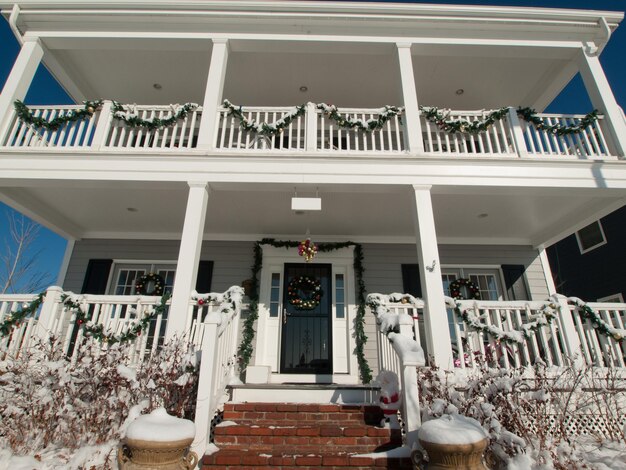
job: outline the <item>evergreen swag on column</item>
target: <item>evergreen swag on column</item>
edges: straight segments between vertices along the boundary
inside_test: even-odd
[[[370,383],[372,379],[372,373],[364,353],[364,346],[368,339],[364,331],[366,307],[365,302],[365,286],[363,278],[363,255],[362,246],[357,243],[348,241],[336,243],[317,243],[319,252],[329,252],[349,247],[354,247],[354,268],[357,287],[357,314],[354,327],[356,346],[355,352],[359,366],[360,376],[363,383]],[[254,263],[252,267],[252,281],[249,308],[249,313],[243,324],[242,340],[238,350],[241,372],[249,365],[253,350],[252,344],[255,334],[254,323],[258,318],[259,282],[258,276],[263,263],[262,244],[282,248],[298,248],[299,241],[283,241],[267,238],[255,243],[254,248]]]

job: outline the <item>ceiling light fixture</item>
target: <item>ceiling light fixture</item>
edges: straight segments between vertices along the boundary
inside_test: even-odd
[[[308,91],[308,87],[306,86],[300,86],[299,90],[304,93],[304,92]]]
[[[464,94],[464,89],[460,88],[458,89],[457,89],[455,93],[457,94],[455,95],[460,95]]]
[[[154,82],[153,87],[156,90],[160,90],[162,89],[162,85],[159,83],[155,83]]]
[[[129,212],[138,212],[138,209],[134,207],[128,207],[125,209]]]

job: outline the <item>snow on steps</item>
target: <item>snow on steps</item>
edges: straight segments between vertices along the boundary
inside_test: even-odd
[[[390,458],[383,454],[379,457],[360,457],[356,455],[389,450],[401,445],[400,432],[377,427],[383,415],[377,406],[355,405],[265,403],[226,403],[224,414],[225,425],[215,427],[215,443],[220,451],[203,457],[203,468],[210,469],[246,467],[299,468],[322,468],[327,467],[412,469],[409,458]]]

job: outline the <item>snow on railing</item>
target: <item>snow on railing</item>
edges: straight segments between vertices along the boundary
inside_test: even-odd
[[[569,307],[581,345],[581,353],[587,365],[602,367],[626,367],[626,303],[590,303],[586,304],[607,326],[612,331],[603,332],[596,326],[590,318],[586,318],[581,307],[571,303]]]
[[[215,148],[225,150],[262,150],[285,151],[301,151],[305,149],[305,144],[307,128],[305,116],[298,116],[278,134],[266,135],[253,131],[245,131],[240,125],[240,120],[224,107],[220,107],[218,111],[217,127],[215,135]],[[241,113],[248,122],[259,124],[265,123],[271,125],[293,112],[294,108],[282,107],[246,107]]]
[[[53,130],[46,129],[27,124],[21,120],[13,109],[9,117],[5,133],[1,136],[0,147],[39,149],[62,148],[90,148],[99,120],[100,112],[96,111],[89,118],[69,122]],[[73,111],[83,109],[83,106],[71,105],[69,106],[42,106],[30,107],[34,117],[50,121],[63,116]]]
[[[17,324],[10,333],[5,336],[0,336],[0,361],[2,358],[2,354],[6,352],[13,354],[29,346],[31,341],[33,330],[37,323],[37,319],[33,316]],[[33,294],[4,294],[0,296],[0,323],[10,320],[13,314],[26,306],[36,299],[37,296]]]
[[[561,135],[537,129],[533,124],[520,119],[524,140],[528,154],[542,156],[571,156],[583,159],[611,156],[602,127],[603,116],[598,116],[598,120],[593,121],[588,127],[578,133]],[[569,127],[578,125],[585,115],[538,114],[537,117],[544,120],[549,125],[559,125]]]
[[[151,129],[144,127],[128,127],[123,120],[117,119],[111,116],[110,111],[111,102],[106,102],[105,106],[108,119],[108,126],[101,146],[106,149],[137,150],[161,150],[176,151],[196,148],[202,112],[202,107],[193,108],[184,118],[180,119],[173,125],[155,129]],[[177,114],[177,106],[151,106],[125,105],[123,109],[129,109],[130,114],[142,120],[151,121],[155,119],[163,120]]]
[[[355,153],[364,152],[382,152],[397,153],[405,151],[404,128],[400,116],[395,115],[386,122],[381,129],[366,132],[355,129],[344,129],[326,115],[323,110],[317,109],[316,132],[312,135],[317,135],[317,149],[322,151]],[[342,118],[365,123],[369,120],[376,120],[381,113],[381,109],[356,109],[342,108],[337,112]]]
[[[430,121],[421,113],[421,125],[425,152],[434,154],[457,155],[472,155],[476,156],[489,155],[514,155],[517,151],[513,138],[510,119],[506,118],[496,121],[488,130],[474,134],[456,132],[452,133],[443,130],[436,124]],[[481,121],[492,111],[456,111],[450,110],[446,115],[447,120],[462,120],[470,122]]]

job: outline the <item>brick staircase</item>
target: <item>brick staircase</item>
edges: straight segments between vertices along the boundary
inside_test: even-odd
[[[385,451],[401,446],[401,436],[399,430],[377,428],[382,416],[379,407],[357,405],[255,403],[226,403],[224,413],[224,422],[215,428],[215,443],[221,450],[202,459],[203,469],[254,468],[310,469],[339,467],[357,469],[383,468],[388,469],[412,469],[409,458],[359,457],[354,455]]]

